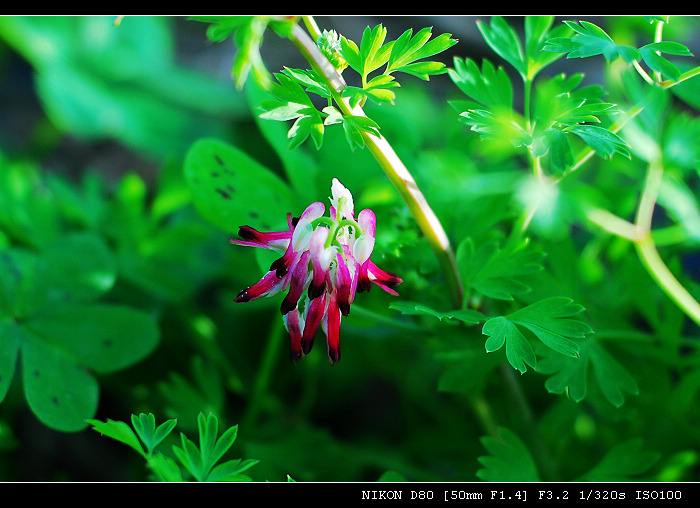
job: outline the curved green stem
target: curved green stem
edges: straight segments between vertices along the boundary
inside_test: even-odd
[[[632,241],[643,265],[658,285],[681,310],[697,324],[700,325],[700,304],[685,288],[676,278],[662,259],[658,251],[652,235],[652,217],[663,176],[663,167],[658,163],[650,163],[647,176],[638,207],[634,224],[624,220],[607,211],[596,209],[592,209],[587,212],[587,218],[611,233]]]
[[[461,307],[463,299],[463,291],[455,256],[446,233],[437,217],[428,204],[413,177],[386,139],[382,135],[377,136],[363,131],[362,136],[366,146],[375,158],[408,207],[419,227],[438,259],[448,284],[453,305],[457,308]],[[321,54],[313,40],[299,25],[295,25],[290,38],[300,52],[320,76],[326,80],[334,100],[344,115],[366,116],[360,106],[351,107],[348,100],[342,96],[342,90],[347,86],[345,82],[325,56]],[[304,17],[305,25],[313,29],[312,37],[317,37],[317,28],[313,22]]]

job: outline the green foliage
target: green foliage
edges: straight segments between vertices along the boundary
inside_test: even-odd
[[[455,68],[448,70],[451,79],[470,100],[455,100],[450,102],[460,113],[460,120],[488,142],[500,141],[499,145],[511,144],[528,150],[532,154],[549,162],[551,173],[560,174],[571,168],[575,163],[570,135],[576,135],[604,159],[618,153],[630,157],[626,142],[608,128],[597,125],[606,117],[615,112],[613,104],[602,101],[602,90],[598,87],[577,88],[583,76],[579,74],[568,78],[563,75],[534,82],[538,73],[556,60],[558,55],[548,56],[544,49],[553,47],[551,42],[564,39],[556,36],[560,29],[549,30],[553,19],[545,17],[529,17],[526,21],[525,40],[522,44],[514,29],[501,17],[494,17],[490,26],[480,22],[479,28],[490,47],[518,71],[527,90],[533,88],[532,109],[526,105],[525,117],[514,111],[512,102],[513,86],[503,68],[496,69],[488,60],[483,60],[481,72],[472,60],[455,58]]]
[[[700,139],[698,66],[686,45],[697,21],[672,17],[602,17],[557,23],[551,16],[464,18],[465,29],[483,37],[488,54],[473,60],[468,38],[434,34],[421,19],[398,17],[352,34],[339,17],[332,20],[339,32],[317,29],[309,16],[224,16],[171,19],[127,16],[115,27],[113,18],[3,17],[0,21],[0,82],[9,120],[0,129],[0,451],[0,480],[231,481],[698,481],[700,362],[696,316],[690,302],[698,300],[697,249],[700,236]],[[331,369],[314,353],[296,366],[287,361],[288,340],[275,298],[234,305],[235,294],[270,268],[270,253],[231,247],[229,240],[243,224],[264,231],[281,230],[312,201],[328,202],[328,184],[334,176],[353,191],[356,210],[371,208],[378,219],[372,260],[403,278],[398,297],[376,290],[361,295],[342,322],[343,362]],[[395,185],[382,174],[373,150],[357,150],[381,132],[442,224],[455,254],[442,265]],[[206,40],[234,44],[224,82],[201,70],[213,51],[229,51]],[[297,48],[311,68],[291,60],[271,63]],[[460,302],[447,288],[456,273],[464,294]],[[26,125],[15,130],[13,112],[21,113]],[[127,164],[112,159],[113,150],[129,156]],[[452,64],[435,61],[449,48]],[[197,70],[190,70],[184,59],[197,58]],[[319,38],[306,45],[303,30]],[[315,41],[331,66],[312,49]],[[314,348],[326,347],[320,332]],[[131,413],[130,421],[108,418]]]
[[[487,297],[505,300],[512,300],[516,295],[528,292],[531,288],[520,280],[522,276],[542,270],[541,260],[544,254],[529,249],[524,245],[501,247],[499,240],[488,241],[477,248],[471,238],[465,238],[457,248],[456,256],[465,289],[472,289]]]
[[[252,221],[264,230],[278,229],[286,223],[286,213],[296,208],[295,197],[283,180],[239,149],[216,139],[200,139],[190,148],[184,163],[184,176],[192,195],[192,199],[199,212],[214,225],[223,230],[234,234],[239,225],[247,224]]]
[[[653,72],[659,72],[664,78],[676,81],[680,78],[681,72],[675,65],[660,54],[666,54],[678,56],[693,56],[685,45],[669,41],[661,41],[652,43],[636,48],[625,45],[618,45],[613,40],[604,30],[592,23],[585,21],[580,22],[564,21],[576,34],[572,37],[557,37],[549,39],[542,50],[559,53],[567,53],[567,58],[585,58],[602,54],[609,63],[619,58],[628,63],[643,61]]]
[[[577,344],[578,348],[578,355],[574,357],[550,354],[536,366],[538,371],[544,374],[554,374],[545,381],[545,388],[552,393],[566,394],[572,399],[579,402],[587,396],[589,371],[592,369],[597,383],[605,397],[615,406],[620,407],[624,402],[624,395],[622,391],[637,395],[639,391],[637,383],[627,370],[614,359],[595,338],[591,337]]]
[[[483,456],[477,460],[485,467],[477,471],[476,476],[485,481],[516,482],[536,482],[541,480],[536,465],[529,451],[522,441],[509,429],[502,427],[498,429],[499,438],[488,436],[481,438],[482,444],[491,455]]]
[[[0,366],[0,400],[4,399],[12,382],[19,356],[21,360],[21,374],[27,404],[42,422],[53,428],[65,431],[75,431],[84,427],[84,420],[93,416],[97,408],[99,387],[94,375],[117,371],[138,362],[153,351],[159,339],[159,332],[155,322],[147,313],[124,305],[98,302],[99,297],[112,288],[116,277],[114,255],[99,237],[88,233],[75,233],[64,237],[60,242],[49,242],[41,252],[18,248],[6,248],[1,251],[0,280],[3,284],[0,311],[0,335],[3,341]]]
[[[191,441],[184,433],[180,434],[182,446],[172,445],[172,451],[180,466],[171,457],[155,449],[164,441],[177,425],[177,419],[167,420],[156,427],[154,415],[141,413],[138,417],[134,415],[130,416],[133,429],[124,422],[109,420],[105,422],[97,420],[87,420],[93,429],[103,435],[128,445],[142,456],[153,474],[158,481],[182,481],[190,475],[195,481],[251,481],[249,476],[242,474],[259,461],[248,459],[236,459],[218,463],[236,441],[238,426],[229,427],[220,437],[218,433],[218,418],[213,414],[204,415],[200,412],[197,418],[200,447]]]
[[[362,86],[343,85],[341,90],[334,90],[326,78],[315,70],[287,69],[275,75],[277,83],[265,84],[274,99],[263,101],[261,118],[279,121],[295,120],[287,135],[290,140],[289,148],[296,148],[310,137],[318,150],[322,146],[325,127],[329,125],[341,124],[348,144],[353,149],[364,147],[363,133],[379,136],[379,127],[372,119],[352,112],[355,106],[363,105],[369,100],[377,104],[394,104],[396,96],[392,89],[400,86],[393,73],[409,74],[427,81],[432,76],[448,72],[443,62],[423,60],[441,53],[458,42],[447,34],[442,34],[430,40],[432,33],[430,28],[425,28],[413,35],[413,29],[408,29],[395,41],[386,42],[387,30],[381,24],[372,28],[368,27],[364,30],[359,46],[353,41],[343,36],[335,35],[330,56],[335,62],[336,70],[342,72],[346,66],[358,73]],[[327,106],[318,110],[309,94],[318,95],[327,101]],[[320,34],[316,43],[328,54],[328,35]],[[382,72],[370,78],[370,74],[382,67],[386,66]],[[344,99],[348,99],[350,110],[344,104]]]
[[[242,113],[241,103],[228,85],[174,63],[175,50],[169,18],[145,16],[130,17],[118,27],[112,27],[114,17],[78,16],[3,16],[0,20],[0,38],[16,50],[32,65],[38,96],[55,127],[64,133],[71,133],[93,141],[118,140],[148,155],[157,157],[180,156],[187,145],[202,136],[211,135],[218,136],[225,135],[227,119]],[[198,100],[203,96],[209,97],[206,102]]]
[[[593,330],[584,322],[569,318],[582,312],[583,308],[564,297],[554,297],[537,302],[507,315],[491,318],[483,325],[483,333],[489,336],[485,345],[487,352],[496,351],[506,344],[506,356],[510,364],[523,374],[527,369],[526,364],[534,368],[536,364],[534,350],[523,334],[519,326],[528,330],[546,346],[564,356],[579,358],[579,346],[575,339],[580,339]]]

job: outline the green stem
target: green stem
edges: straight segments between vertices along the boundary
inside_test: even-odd
[[[438,218],[430,207],[411,174],[385,138],[381,135],[377,136],[363,131],[362,136],[366,146],[375,158],[408,207],[419,227],[439,261],[447,281],[453,306],[460,309],[463,299],[463,290],[454,253],[447,236]],[[295,25],[291,37],[292,42],[320,76],[326,80],[334,100],[344,115],[366,116],[361,107],[351,107],[348,100],[342,96],[342,91],[347,85],[332,65],[318,49],[312,39],[299,25]],[[306,27],[315,27],[315,24],[305,18]],[[312,37],[316,38],[318,28],[313,28]]]
[[[284,336],[283,332],[284,328],[282,320],[274,319],[268,334],[267,344],[262,356],[261,363],[258,369],[249,404],[242,420],[243,428],[252,428],[257,418],[268,387],[270,383],[279,354],[280,345]]]
[[[700,73],[700,65],[682,74],[678,80],[679,81],[665,81],[660,84],[662,88],[669,88],[678,84],[686,80],[696,76]]]
[[[700,303],[686,290],[669,269],[661,257],[654,241],[651,228],[654,210],[663,176],[663,167],[658,163],[650,163],[647,176],[638,207],[634,224],[624,220],[607,211],[596,209],[592,209],[587,212],[587,217],[592,221],[611,233],[632,241],[643,265],[658,285],[679,308],[698,325],[700,325]]]
[[[700,304],[679,282],[668,268],[659,254],[654,243],[650,235],[645,238],[634,243],[639,256],[647,270],[661,288],[684,313],[700,326]]]

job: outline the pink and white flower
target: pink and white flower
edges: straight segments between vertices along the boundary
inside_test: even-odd
[[[287,291],[280,308],[291,341],[291,359],[295,363],[310,351],[319,327],[325,332],[331,365],[340,360],[339,332],[342,316],[347,316],[356,293],[370,290],[373,283],[393,295],[399,294],[393,289],[403,281],[400,277],[377,267],[370,259],[375,244],[376,216],[370,209],[362,210],[355,220],[353,196],[335,177],[331,185],[330,217],[324,217],[325,207],[320,201],[310,204],[297,220],[288,213],[288,230],[273,232],[261,232],[249,226],[240,226],[239,231],[240,240],[230,239],[233,244],[270,249],[283,254],[270,265],[269,271],[254,285],[241,291],[234,300],[237,304]]]

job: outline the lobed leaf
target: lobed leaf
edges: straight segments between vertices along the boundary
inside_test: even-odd
[[[591,369],[602,392],[609,402],[619,408],[624,402],[624,391],[633,394],[638,394],[638,388],[636,382],[626,370],[604,349],[600,343],[592,338],[579,341],[579,357],[575,358],[558,355],[546,354],[538,366],[538,371],[545,374],[554,374],[545,381],[545,388],[552,393],[567,394],[572,400],[579,402],[584,399],[588,391],[588,376]]]
[[[521,42],[516,32],[507,22],[502,16],[493,16],[490,26],[480,21],[477,22],[477,27],[481,33],[483,38],[491,48],[495,52],[509,63],[523,76],[527,76],[527,70],[525,60],[525,56]]]
[[[458,245],[456,252],[456,257],[465,290],[471,288],[488,297],[506,300],[512,300],[514,295],[525,293],[530,289],[519,277],[533,273],[542,269],[540,262],[543,256],[540,252],[528,250],[522,247],[510,248],[502,248],[498,241],[489,241],[476,248],[471,239],[467,238]]]
[[[487,60],[483,60],[481,71],[473,60],[454,58],[454,69],[448,69],[448,74],[457,87],[471,99],[490,110],[497,109],[512,110],[513,96],[513,90],[510,80],[501,66],[497,69]]]
[[[480,322],[485,319],[484,315],[478,311],[471,309],[462,309],[444,312],[435,310],[428,306],[420,303],[405,301],[391,303],[389,307],[398,310],[405,315],[418,315],[427,314],[432,316],[441,321],[443,318],[454,319],[467,323],[475,324]]]
[[[585,124],[577,124],[564,129],[564,132],[571,132],[579,137],[594,150],[596,154],[602,158],[609,158],[618,153],[628,158],[631,158],[628,143],[616,134],[603,127]]]
[[[458,42],[451,38],[451,34],[441,34],[430,42],[431,28],[427,27],[412,36],[412,29],[407,30],[394,42],[388,62],[385,74],[397,71],[411,74],[425,80],[431,75],[445,73],[444,64],[438,62],[428,62],[414,63],[418,60],[430,57],[444,51]]]
[[[505,427],[498,427],[498,438],[487,436],[481,438],[482,445],[489,452],[489,456],[482,456],[477,459],[484,467],[476,472],[476,476],[482,480],[494,482],[536,482],[540,481],[536,464],[527,447],[518,436]]]
[[[537,363],[533,348],[514,323],[509,320],[504,315],[489,319],[482,328],[482,334],[489,336],[485,343],[486,351],[490,353],[499,350],[505,343],[506,347],[506,357],[511,366],[522,373],[527,372],[527,365],[533,368],[536,368]]]
[[[128,445],[145,458],[147,455],[133,430],[124,422],[120,421],[114,421],[109,419],[105,422],[94,419],[88,419],[87,422],[91,427],[94,430],[105,436]]]
[[[629,481],[646,472],[658,461],[660,453],[645,449],[641,439],[631,439],[615,445],[609,450],[596,466],[580,477],[577,481],[592,482],[622,482]]]
[[[152,413],[146,414],[142,413],[137,416],[132,414],[131,419],[132,426],[143,443],[146,447],[148,454],[152,454],[155,448],[170,434],[177,424],[177,419],[172,419],[168,420],[156,427],[155,422],[155,417]]]
[[[546,41],[543,51],[567,53],[567,58],[584,58],[603,54],[607,61],[612,62],[620,56],[627,64],[639,59],[639,53],[637,49],[627,46],[618,46],[605,31],[593,23],[586,21],[575,22],[571,21],[563,21],[568,26],[576,33],[572,38],[562,37],[554,37]]]

